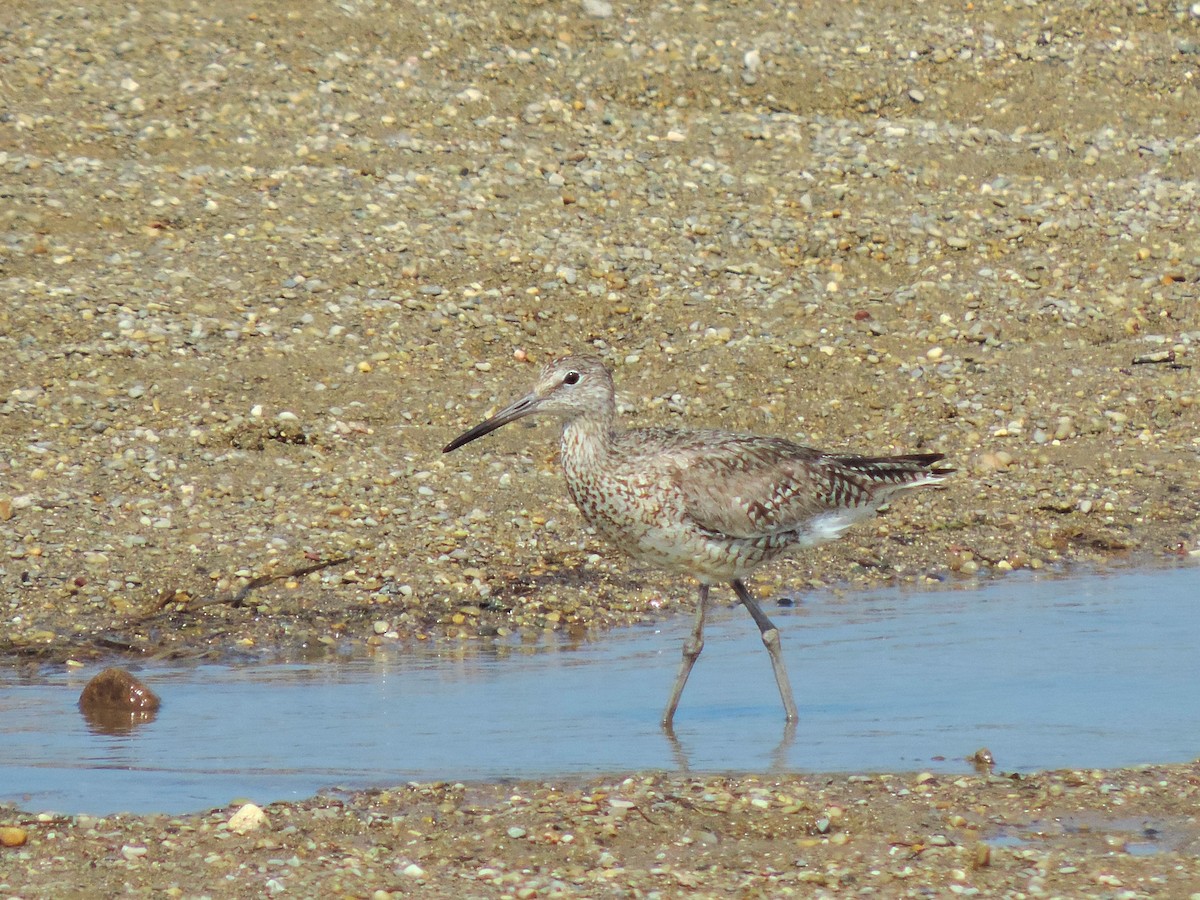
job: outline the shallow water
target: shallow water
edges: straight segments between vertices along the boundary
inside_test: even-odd
[[[974,591],[883,590],[840,597],[814,594],[793,608],[767,609],[780,627],[801,719],[789,743],[766,653],[749,616],[737,606],[719,606],[710,618],[705,647],[680,705],[674,742],[657,725],[691,617],[615,632],[581,646],[547,644],[534,650],[466,645],[459,651],[407,645],[343,663],[237,666],[179,665],[144,667],[137,672],[164,700],[158,717],[121,735],[90,728],[75,704],[84,684],[98,669],[0,675],[4,752],[0,758],[0,797],[30,809],[96,813],[200,810],[244,797],[260,803],[307,797],[324,787],[381,785],[413,780],[486,780],[643,769],[710,771],[969,771],[965,756],[986,745],[1003,772],[1189,761],[1200,754],[1200,570],[1194,567],[1079,577],[1010,578]]]

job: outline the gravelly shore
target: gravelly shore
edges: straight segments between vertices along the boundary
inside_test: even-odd
[[[946,780],[926,774],[873,776],[697,777],[638,774],[618,779],[494,785],[426,784],[269,807],[251,830],[239,830],[227,809],[192,817],[44,818],[27,823],[37,841],[6,854],[0,889],[26,897],[165,896],[169,897],[342,896],[381,898],[412,895],[443,897],[831,897],[858,894],[889,897],[1195,897],[1200,890],[1200,842],[1195,819],[1200,766],[1103,772],[1062,772],[1023,777],[975,776]]]
[[[1200,554],[1200,417],[1196,369],[1200,330],[1200,150],[1195,111],[1200,62],[1200,6],[1174,3],[683,5],[352,2],[318,5],[161,2],[150,7],[102,2],[72,8],[16,1],[0,13],[0,580],[6,605],[0,655],[16,666],[113,657],[317,658],[358,644],[586,632],[689,608],[693,587],[630,564],[585,531],[562,488],[550,429],[511,430],[449,459],[437,452],[446,440],[524,388],[536,362],[589,347],[613,365],[628,422],[756,430],[848,452],[944,451],[961,471],[945,490],[904,498],[880,520],[756,579],[764,596],[817,584],[970,583],[1004,572],[1085,563],[1142,563]],[[1180,876],[1195,879],[1195,846],[1150,857],[1088,849],[1072,876],[1113,865],[1121,885],[1068,879],[1047,893],[1182,896]],[[831,860],[851,874],[824,887],[920,892],[929,853],[912,854],[914,881],[881,888],[867,873],[896,859],[895,846],[866,814]],[[79,826],[34,825],[22,864],[0,873],[0,889],[37,896],[43,851],[80,863],[78,874],[105,842]],[[692,858],[697,889],[773,894],[729,856]],[[1053,871],[1056,850],[1030,863],[1005,846],[980,883],[1032,893],[1023,866]],[[1156,772],[1169,813],[1194,830],[1194,768]],[[382,843],[360,796],[350,844],[402,856],[398,825]],[[166,883],[146,856],[122,871],[134,893]],[[95,835],[150,829],[166,841],[178,826],[153,819],[107,822]],[[689,886],[612,876],[606,890],[632,895]],[[908,819],[912,834],[923,816],[884,790],[868,799]],[[476,880],[479,896],[560,889]],[[315,893],[331,874],[301,863],[296,891]],[[793,821],[763,813],[792,856]],[[1080,777],[1097,816],[1121,813]],[[775,792],[819,791],[820,780],[783,781]],[[691,782],[663,779],[656,792],[690,796]],[[418,789],[388,796],[419,817]],[[479,788],[493,809],[512,787]],[[562,892],[599,892],[563,877]],[[300,833],[318,817],[297,807]],[[513,866],[530,847],[506,846]]]

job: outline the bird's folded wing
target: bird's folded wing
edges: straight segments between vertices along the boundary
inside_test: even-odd
[[[753,538],[806,528],[815,518],[834,511],[852,509],[868,501],[867,492],[854,475],[820,452],[778,439],[745,437],[680,457],[674,476],[687,516],[699,527],[731,537]]]

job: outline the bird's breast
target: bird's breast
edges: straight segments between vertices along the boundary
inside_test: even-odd
[[[707,582],[720,582],[743,576],[780,551],[787,542],[771,538],[739,539],[708,532],[698,527],[687,514],[677,486],[666,473],[655,473],[652,467],[638,472],[609,472],[590,467],[576,468],[564,456],[564,469],[570,496],[585,519],[605,540],[631,557],[658,568],[691,575]]]

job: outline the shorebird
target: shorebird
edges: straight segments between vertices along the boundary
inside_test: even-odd
[[[684,641],[681,664],[661,721],[669,731],[686,682],[703,648],[703,632],[711,584],[727,582],[755,621],[768,652],[788,722],[798,719],[777,630],[742,580],[760,566],[790,551],[837,539],[851,524],[872,516],[891,495],[910,488],[938,483],[952,471],[939,452],[875,457],[821,452],[783,439],[717,430],[619,429],[616,425],[615,389],[611,373],[598,358],[573,354],[546,364],[531,391],[444,446],[445,454],[516,420],[539,413],[561,419],[561,462],[569,494],[584,518],[599,533],[633,558],[672,572],[690,575],[699,581],[698,608],[690,636]]]

